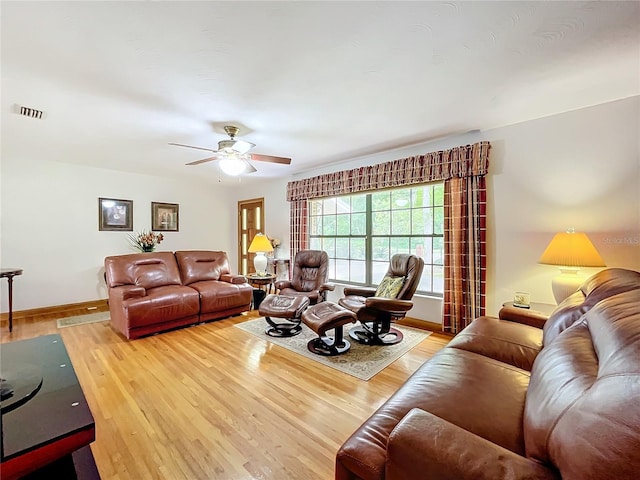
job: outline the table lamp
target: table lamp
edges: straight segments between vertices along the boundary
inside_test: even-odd
[[[576,291],[583,280],[578,274],[580,267],[602,267],[606,266],[600,255],[586,234],[569,229],[567,232],[557,233],[551,241],[539,259],[539,263],[559,266],[561,274],[552,279],[552,290],[557,304]]]
[[[261,233],[257,233],[253,239],[248,249],[248,252],[255,253],[254,262],[254,267],[257,275],[266,276],[267,259],[265,255],[266,252],[272,252],[273,248],[270,241],[267,236]]]

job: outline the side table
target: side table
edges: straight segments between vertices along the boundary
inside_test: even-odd
[[[273,287],[273,283],[276,278],[275,274],[258,275],[254,273],[246,275],[247,281],[253,286],[258,288],[254,290],[253,301],[253,309],[259,309],[260,304],[267,294],[272,292]]]
[[[513,301],[503,303],[503,307],[513,308],[520,311],[524,311],[535,312],[548,317],[556,309],[557,305],[535,302],[530,302],[530,308],[515,306]]]
[[[19,275],[23,274],[23,269],[11,268],[2,268],[0,271],[0,278],[7,278],[8,282],[8,314],[9,332],[12,332],[13,323],[12,314],[12,299],[13,281],[13,277]]]

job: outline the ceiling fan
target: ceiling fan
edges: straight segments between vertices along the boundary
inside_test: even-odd
[[[255,167],[250,163],[250,160],[282,164],[288,165],[292,162],[290,158],[280,157],[247,152],[255,146],[255,144],[235,138],[239,131],[238,127],[229,125],[224,127],[225,132],[229,135],[230,139],[218,141],[218,150],[208,148],[176,143],[168,143],[172,145],[214,152],[213,156],[185,164],[188,165],[196,165],[212,161],[219,160],[219,164],[222,171],[230,175],[236,176],[245,173],[252,173],[257,171]]]

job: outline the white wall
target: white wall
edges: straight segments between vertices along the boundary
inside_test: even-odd
[[[24,268],[24,274],[14,279],[14,311],[107,298],[103,275],[104,256],[135,252],[128,244],[127,235],[132,232],[98,231],[98,197],[115,198],[133,200],[133,232],[151,228],[151,201],[179,204],[179,232],[165,232],[165,240],[158,246],[158,251],[173,251],[181,249],[209,249],[233,251],[235,247],[235,213],[228,208],[228,188],[181,182],[172,179],[126,173],[62,163],[22,159],[3,159],[1,174],[1,255],[2,266]],[[2,292],[2,311],[7,311],[7,285],[0,284]]]
[[[442,149],[487,139],[492,143],[488,181],[489,208],[488,229],[488,278],[487,313],[496,314],[502,302],[511,300],[516,289],[530,292],[532,301],[553,303],[550,284],[558,269],[536,262],[554,233],[573,227],[588,234],[608,265],[640,270],[640,97],[635,97],[506,127],[447,138],[440,141],[346,161],[292,177],[296,180],[320,174]],[[180,233],[168,233],[161,250],[201,248],[227,250],[233,268],[236,264],[237,227],[236,222],[237,200],[265,197],[265,234],[282,239],[281,258],[289,254],[289,205],[286,199],[286,185],[290,178],[243,183],[230,187],[200,185],[160,178],[43,161],[3,158],[1,174],[1,262],[3,267],[22,267],[26,272],[15,280],[14,309],[19,310],[106,298],[102,278],[102,262],[106,255],[129,253],[125,232],[99,232],[97,228],[97,197],[134,199],[134,230],[150,227],[150,201],[180,203]],[[440,323],[442,305],[439,299],[419,298],[409,316]],[[6,311],[6,287],[2,283],[2,311]],[[598,269],[585,269],[585,276]],[[330,298],[340,297],[340,288]]]
[[[486,140],[492,143],[488,181],[488,232],[487,313],[495,316],[503,302],[512,300],[515,291],[529,291],[533,302],[554,303],[550,283],[559,270],[552,266],[538,264],[537,260],[554,234],[570,227],[588,234],[609,267],[621,267],[640,270],[640,156],[639,151],[640,113],[640,96],[484,132],[475,132],[362,158],[352,159],[294,176],[294,181],[334,171],[348,169]],[[415,307],[409,312],[409,316],[437,323],[441,322],[442,301],[433,298],[415,297]],[[599,269],[583,269],[583,277],[595,273]],[[342,294],[339,288],[331,297],[337,298]],[[278,195],[278,208],[284,208]]]

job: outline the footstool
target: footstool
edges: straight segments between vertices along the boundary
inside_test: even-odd
[[[269,326],[265,331],[266,334],[275,337],[290,337],[296,335],[301,332],[301,315],[305,311],[309,304],[309,298],[304,296],[286,296],[275,294],[270,294],[260,303],[259,310],[260,315],[264,316]],[[281,322],[276,322],[270,317],[275,317],[285,321]]]
[[[302,315],[302,322],[320,336],[308,342],[307,346],[309,351],[316,354],[327,356],[332,356],[344,353],[350,349],[350,343],[343,338],[343,326],[348,323],[352,323],[356,321],[356,317],[355,313],[332,302],[325,301],[308,308]],[[334,329],[334,337],[325,336],[326,331]]]

